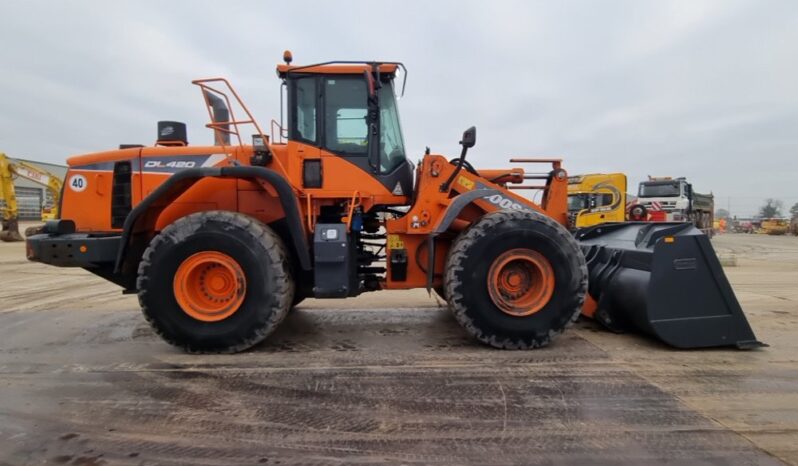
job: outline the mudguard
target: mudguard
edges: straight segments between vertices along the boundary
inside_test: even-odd
[[[260,180],[271,185],[277,192],[284,211],[291,234],[291,238],[299,263],[303,270],[311,270],[310,250],[307,240],[307,235],[302,225],[301,215],[296,195],[287,181],[279,174],[269,168],[246,166],[227,166],[221,167],[192,168],[180,171],[170,177],[131,210],[124,222],[120,246],[115,263],[114,272],[119,273],[122,267],[131,237],[140,222],[149,220],[153,223],[157,215],[149,217],[145,214],[151,211],[160,212],[195,183],[205,177],[221,177]]]

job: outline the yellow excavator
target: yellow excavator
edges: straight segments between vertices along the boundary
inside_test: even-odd
[[[43,186],[50,192],[53,200],[52,206],[42,206],[42,220],[50,220],[58,218],[59,203],[63,182],[59,177],[43,169],[22,161],[13,160],[0,151],[0,200],[4,201],[0,210],[0,217],[2,225],[2,231],[0,231],[0,240],[6,242],[23,241],[24,239],[20,233],[18,224],[19,218],[19,210],[13,181],[15,177],[21,177]]]

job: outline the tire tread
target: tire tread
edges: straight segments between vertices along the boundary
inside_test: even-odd
[[[450,290],[448,302],[456,320],[472,335],[478,340],[495,348],[524,350],[547,346],[550,342],[578,319],[587,291],[587,268],[584,257],[574,237],[563,227],[551,218],[541,213],[518,210],[503,210],[487,214],[470,226],[454,241],[448,255],[444,279],[445,289]],[[561,242],[573,250],[571,260],[576,262],[573,266],[581,273],[581,279],[576,298],[577,304],[562,325],[553,327],[544,335],[539,337],[534,335],[519,339],[514,339],[497,335],[488,329],[479,328],[467,314],[467,307],[457,290],[463,286],[470,286],[462,281],[458,272],[465,270],[463,263],[471,249],[477,241],[489,235],[491,230],[500,223],[517,220],[527,220],[531,218],[553,228]]]
[[[165,228],[154,238],[146,249],[138,268],[137,289],[142,312],[145,318],[155,332],[168,343],[192,354],[235,353],[251,348],[261,342],[271,334],[287,315],[293,300],[294,288],[288,264],[288,254],[281,238],[268,226],[250,217],[236,212],[222,211],[207,211],[189,215],[179,219]],[[146,305],[148,289],[148,274],[153,265],[152,256],[158,249],[176,244],[200,228],[209,220],[233,225],[246,231],[261,242],[269,255],[272,276],[275,283],[275,296],[278,303],[277,312],[270,313],[269,317],[250,330],[249,334],[241,339],[239,343],[222,348],[211,350],[195,347],[191,343],[177,339],[162,330],[153,316],[155,311]]]

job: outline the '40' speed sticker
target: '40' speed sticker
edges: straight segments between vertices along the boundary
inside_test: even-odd
[[[70,189],[77,192],[81,192],[85,190],[87,186],[87,181],[86,177],[82,175],[77,174],[70,177],[69,180],[68,185]]]

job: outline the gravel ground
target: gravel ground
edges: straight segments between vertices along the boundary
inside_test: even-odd
[[[754,351],[717,350],[675,351],[639,336],[607,334],[591,322],[580,322],[546,349],[523,352],[493,350],[470,341],[438,300],[422,291],[372,293],[347,301],[308,300],[291,313],[277,333],[254,350],[238,355],[190,356],[171,348],[154,335],[141,316],[135,296],[123,296],[117,287],[78,269],[61,269],[26,262],[22,244],[0,244],[0,464],[346,464],[379,462],[481,464],[798,464],[798,238],[727,234],[712,240],[719,253],[735,256],[737,265],[725,270],[758,338],[772,346]]]

